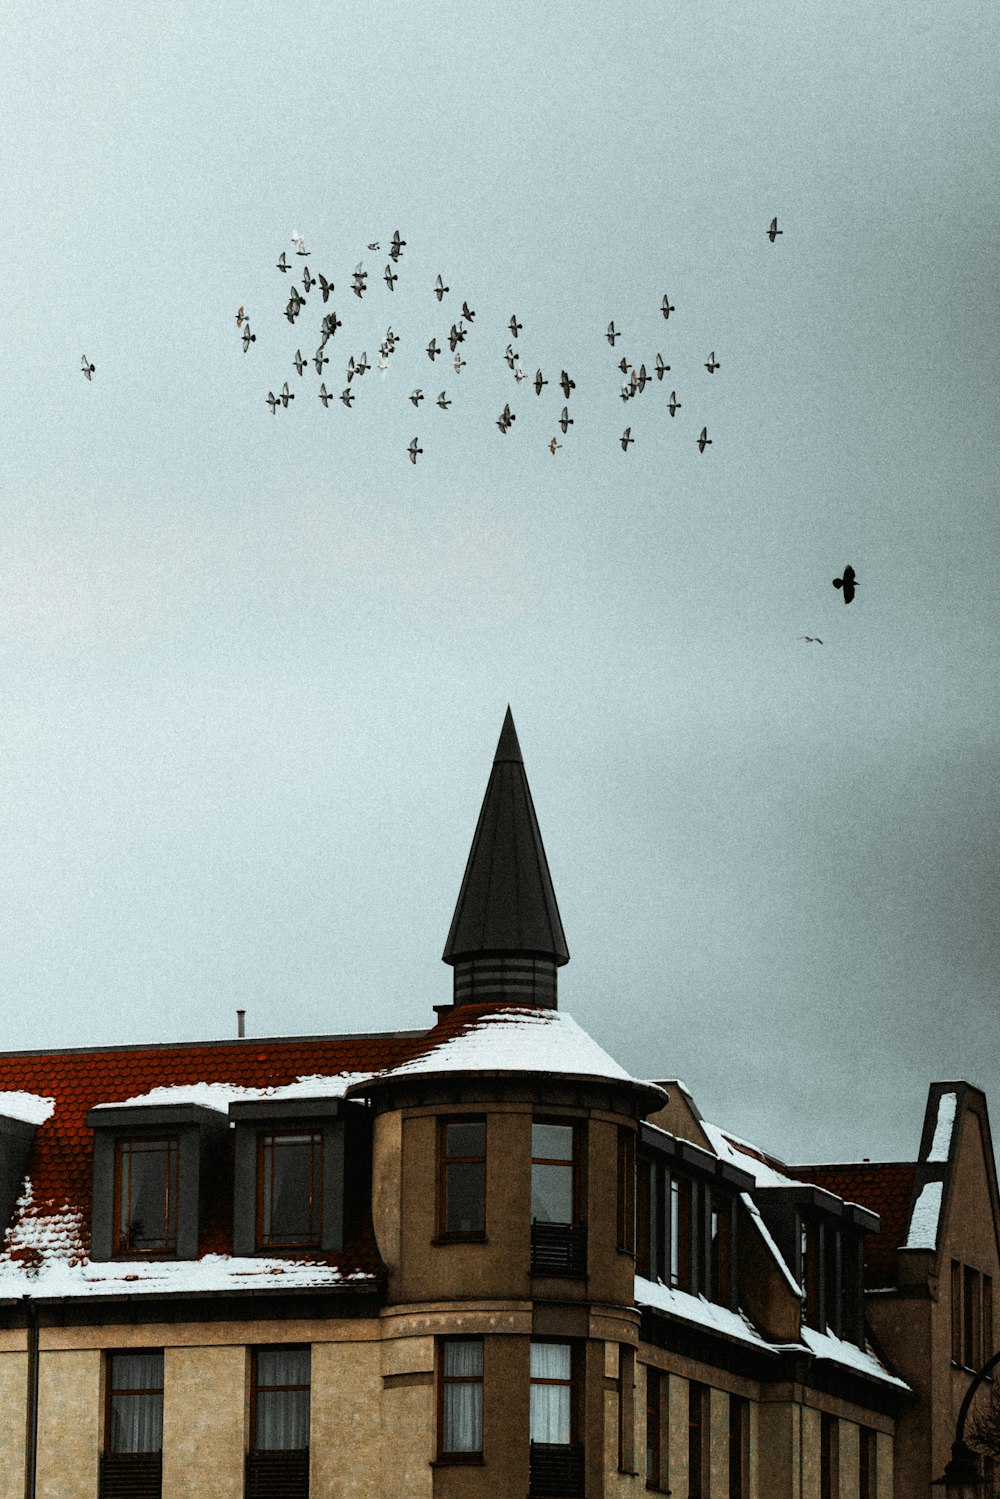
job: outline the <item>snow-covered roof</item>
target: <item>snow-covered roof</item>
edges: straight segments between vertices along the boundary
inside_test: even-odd
[[[716,1155],[754,1176],[757,1187],[801,1185],[800,1180],[782,1171],[779,1163],[768,1157],[754,1145],[729,1131],[702,1119],[699,1125],[710,1141]]]
[[[931,1162],[946,1162],[949,1158],[958,1094],[951,1090],[940,1095],[934,1134],[927,1159]]]
[[[744,1314],[718,1305],[706,1299],[637,1275],[635,1279],[635,1298],[638,1305],[650,1307],[681,1320],[720,1334],[727,1338],[763,1349],[771,1350],[771,1346],[760,1334]]]
[[[804,1325],[801,1331],[802,1341],[818,1359],[839,1364],[879,1381],[907,1391],[909,1387],[906,1382],[889,1372],[870,1348],[864,1348],[842,1339],[830,1332],[823,1333]]]
[[[802,1298],[804,1294],[801,1287],[793,1275],[783,1256],[765,1223],[758,1207],[749,1193],[740,1193],[741,1200],[779,1268],[788,1287],[797,1298]]]
[[[56,1100],[52,1097],[47,1097],[24,1091],[14,1090],[12,1091],[0,1091],[0,1116],[18,1120],[36,1126],[45,1122],[54,1111]]]
[[[282,1086],[257,1088],[219,1083],[191,1083],[157,1086],[143,1093],[115,1102],[102,1103],[95,1106],[95,1110],[115,1110],[125,1107],[147,1107],[160,1105],[193,1104],[226,1114],[231,1103],[264,1099],[277,1101],[292,1100],[305,1101],[324,1098],[343,1098],[351,1086],[372,1079],[372,1072],[344,1072],[335,1075],[311,1074],[300,1076],[293,1082]]]
[[[927,1249],[932,1250],[936,1249],[943,1188],[943,1180],[924,1182],[911,1214],[907,1238],[903,1247],[907,1249]]]

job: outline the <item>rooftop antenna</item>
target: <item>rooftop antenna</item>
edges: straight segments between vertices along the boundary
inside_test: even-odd
[[[243,1009],[237,1009],[236,1013],[237,1019],[237,1035],[238,1039],[245,1039],[245,1017],[246,1011]]]

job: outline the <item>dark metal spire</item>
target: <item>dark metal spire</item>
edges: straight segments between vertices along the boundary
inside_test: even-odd
[[[550,1007],[556,1006],[556,968],[568,961],[569,955],[510,708],[508,706],[442,960],[455,968],[455,1003],[502,999]]]

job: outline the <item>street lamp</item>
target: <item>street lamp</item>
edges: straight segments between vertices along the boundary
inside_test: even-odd
[[[974,1397],[981,1384],[1000,1361],[999,1351],[976,1373],[960,1407],[951,1457],[942,1476],[932,1482],[932,1487],[943,1487],[946,1491],[946,1499],[983,1499],[983,1489],[986,1482],[981,1476],[978,1456],[969,1448],[964,1439],[965,1422]]]

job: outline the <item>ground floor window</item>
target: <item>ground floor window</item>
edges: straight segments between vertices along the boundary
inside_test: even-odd
[[[445,1459],[465,1457],[482,1454],[483,1392],[483,1340],[479,1338],[445,1339],[440,1343],[438,1398],[439,1436],[439,1456]]]

